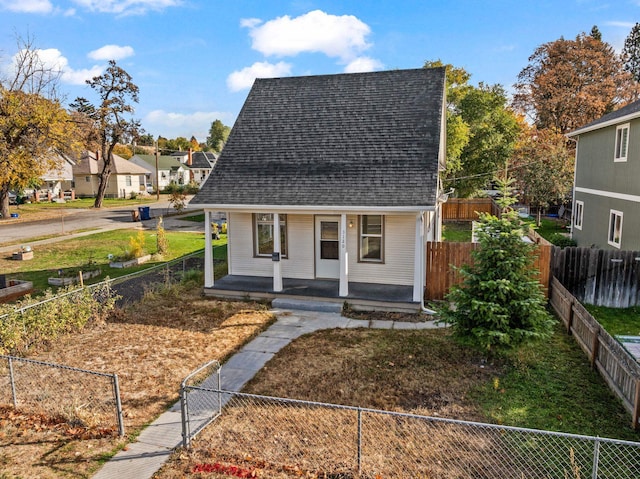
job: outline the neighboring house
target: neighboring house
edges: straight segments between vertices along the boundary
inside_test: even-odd
[[[187,164],[190,169],[190,181],[196,183],[200,188],[209,176],[217,160],[217,158],[213,152],[190,152],[190,156],[187,160]]]
[[[57,159],[56,158],[57,167],[51,169],[40,176],[40,186],[36,189],[25,189],[24,194],[30,197],[35,197],[35,201],[50,201],[59,198],[64,199],[65,197],[70,198],[74,197],[72,191],[74,186],[73,177],[73,169],[75,162],[67,156],[62,154],[56,153]]]
[[[145,191],[145,183],[150,171],[127,160],[117,155],[113,155],[113,160],[111,168],[111,174],[105,192],[105,198],[128,198],[132,193],[139,194]],[[99,176],[103,168],[104,164],[97,154],[90,152],[85,152],[81,158],[73,168],[76,196],[81,197],[95,197],[98,191],[99,181]]]
[[[211,174],[188,206],[202,209],[206,212],[205,293],[215,291],[211,253],[211,220],[214,212],[225,212],[228,224],[228,275],[218,281],[250,282],[256,278],[269,278],[269,290],[278,293],[287,287],[287,280],[329,280],[337,284],[336,297],[346,299],[355,286],[383,290],[382,285],[403,286],[413,304],[421,304],[424,290],[425,240],[440,240],[441,226],[440,209],[441,193],[439,175],[445,165],[445,70],[440,68],[256,80]]]
[[[190,171],[188,165],[180,161],[178,157],[167,155],[160,155],[157,159],[157,175],[156,172],[156,155],[135,154],[129,161],[148,170],[147,182],[152,184],[154,190],[159,186],[160,190],[164,189],[172,183],[180,185],[185,185],[189,183],[190,177]]]
[[[636,101],[585,126],[568,134],[569,138],[576,140],[576,152],[572,223],[572,237],[581,246],[605,249],[640,250],[640,157],[640,101]]]

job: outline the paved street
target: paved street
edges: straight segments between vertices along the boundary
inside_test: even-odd
[[[149,206],[151,219],[133,223],[131,211],[137,210],[137,206],[130,206],[119,208],[87,209],[75,209],[53,210],[50,218],[34,221],[15,221],[9,220],[0,222],[0,243],[7,245],[0,248],[0,252],[9,252],[23,244],[33,245],[40,243],[32,241],[33,238],[54,235],[60,235],[56,238],[51,238],[43,241],[48,242],[61,241],[68,238],[70,234],[89,234],[101,231],[123,228],[155,228],[158,216],[163,216],[166,230],[204,230],[204,224],[187,221],[180,221],[179,217],[194,214],[195,210],[186,210],[178,217],[174,216],[175,211],[169,204],[167,200],[143,205]]]

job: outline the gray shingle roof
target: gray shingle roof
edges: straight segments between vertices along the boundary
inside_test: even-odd
[[[210,160],[208,155],[204,152],[192,152],[192,162],[190,168],[195,169],[208,169],[212,168],[212,164]]]
[[[390,207],[431,206],[436,202],[438,170],[444,95],[444,68],[435,68],[256,80],[211,174],[199,192],[191,201],[192,205],[368,206]]]
[[[601,123],[604,127],[606,123],[628,116],[640,117],[640,99],[619,109],[607,114],[568,134],[571,137],[581,133],[584,131],[590,131],[598,128]]]

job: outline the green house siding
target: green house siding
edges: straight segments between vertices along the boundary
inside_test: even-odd
[[[616,249],[608,243],[609,233],[609,220],[612,209],[623,213],[622,235],[620,245],[620,250],[640,250],[640,118],[629,121],[622,121],[618,124],[579,134],[576,167],[574,200],[584,202],[582,225],[581,229],[576,228],[574,223],[572,236],[580,246],[590,246],[606,249]],[[629,123],[627,156],[626,161],[614,161],[617,126]]]

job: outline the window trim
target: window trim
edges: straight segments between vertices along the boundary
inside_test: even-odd
[[[608,244],[615,247],[619,249],[621,248],[621,243],[623,231],[623,212],[618,210],[611,209],[609,215],[608,238]],[[615,231],[615,221],[616,216],[620,218],[619,225],[619,236],[617,242],[614,235]]]
[[[614,151],[614,162],[626,162],[628,157],[629,137],[630,130],[629,123],[625,123],[617,126],[616,129]],[[624,142],[621,142],[624,134]],[[622,150],[624,150],[624,155],[621,154]],[[626,134],[622,132],[626,129]]]
[[[584,201],[576,200],[575,203],[574,217],[574,221],[573,225],[575,229],[582,230],[583,225],[584,209]]]
[[[271,220],[260,222],[262,224],[269,224],[273,225],[273,213],[259,212],[261,213],[253,213],[252,216],[253,242],[254,248],[254,257],[259,258],[272,258],[272,252],[264,253],[259,253],[258,234],[259,215],[271,215]],[[284,237],[281,241],[281,247],[280,258],[284,259],[288,258],[288,243],[287,218],[287,214],[279,214],[280,231],[284,230]]]
[[[385,249],[385,215],[381,214],[376,215],[373,214],[369,215],[358,215],[358,263],[364,263],[385,264],[385,259],[384,251]],[[364,237],[380,237],[380,258],[363,258],[362,253],[363,249],[362,244]],[[380,234],[363,233],[363,225],[364,223],[363,218],[367,216],[380,216],[381,220],[381,230]]]

